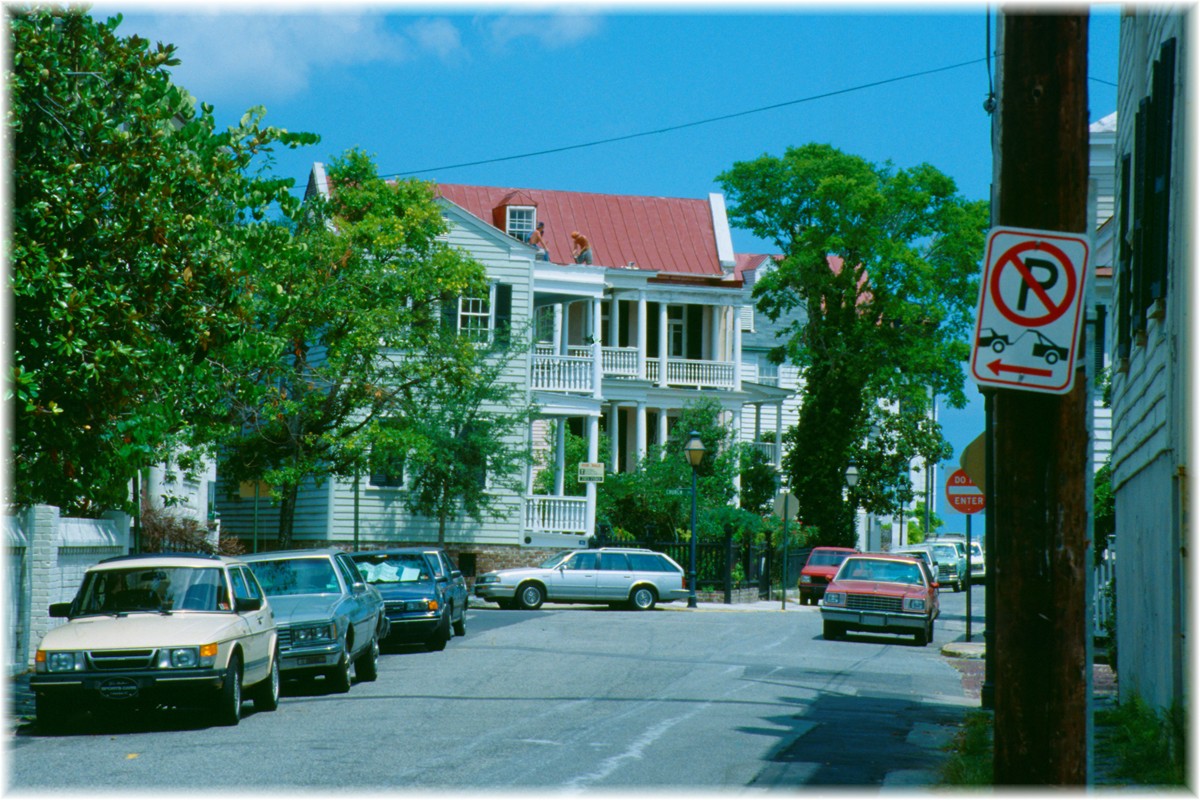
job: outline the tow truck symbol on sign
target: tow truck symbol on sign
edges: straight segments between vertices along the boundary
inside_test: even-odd
[[[1033,344],[1032,351],[1032,356],[1043,358],[1047,364],[1052,365],[1067,357],[1068,353],[1067,348],[1058,346],[1044,335],[1034,329],[1030,331],[1039,340]]]

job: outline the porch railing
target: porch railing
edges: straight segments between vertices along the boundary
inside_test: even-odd
[[[591,357],[544,354],[539,350],[533,355],[532,366],[532,389],[568,392],[593,392],[593,361]]]
[[[751,447],[764,455],[769,462],[774,463],[776,459],[776,455],[778,448],[778,444],[774,442],[764,442],[756,441],[749,443]]]
[[[604,346],[602,350],[602,367],[605,376],[637,377],[638,348]],[[568,351],[569,355],[591,357],[591,348],[587,346],[569,346]]]
[[[734,363],[713,361],[674,358],[667,361],[667,385],[700,388],[708,387],[730,389],[734,388]],[[659,365],[658,360],[648,358],[646,364],[647,380],[658,381]]]
[[[525,497],[525,531],[538,532],[587,533],[586,518],[586,499],[582,497],[571,497],[534,495]]]
[[[567,355],[555,354],[552,346],[540,344],[534,348],[532,385],[534,389],[571,392],[589,392],[593,391],[592,366],[592,348],[588,346],[569,346]],[[667,361],[667,384],[673,386],[731,389],[735,386],[734,363],[702,360],[673,358]],[[626,377],[638,377],[638,352],[636,348],[603,347],[601,352],[603,376]],[[646,357],[646,378],[654,383],[658,381],[659,363],[656,357]]]

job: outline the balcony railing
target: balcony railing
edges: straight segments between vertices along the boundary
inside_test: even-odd
[[[593,391],[593,360],[591,356],[569,356],[541,354],[540,348],[533,357],[532,368],[532,388],[536,390],[589,393]]]
[[[602,367],[605,376],[636,377],[638,372],[638,348],[602,347]],[[591,356],[591,348],[587,346],[570,346],[568,350],[570,356]]]
[[[674,358],[667,361],[667,386],[685,386],[699,388],[714,388],[733,389],[734,383],[734,362],[724,362]],[[659,360],[648,358],[646,363],[647,379],[658,382]]]
[[[534,495],[525,497],[525,531],[533,532],[587,533],[586,518],[586,499],[582,497],[571,497]]]
[[[764,455],[770,463],[775,463],[778,444],[774,442],[764,442],[757,441],[749,443],[751,447]]]

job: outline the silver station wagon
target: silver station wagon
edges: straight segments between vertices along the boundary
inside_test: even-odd
[[[683,568],[668,556],[651,550],[631,548],[602,548],[559,552],[536,567],[504,569],[487,573],[476,578],[474,593],[477,597],[498,603],[503,608],[537,609],[546,601],[560,603],[603,603],[640,610],[650,610],[658,603],[687,598]]]

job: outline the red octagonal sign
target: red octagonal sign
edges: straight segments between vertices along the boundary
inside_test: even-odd
[[[973,514],[984,510],[985,504],[984,494],[963,469],[958,469],[948,477],[946,487],[946,495],[950,504],[955,510],[965,514]]]

